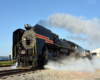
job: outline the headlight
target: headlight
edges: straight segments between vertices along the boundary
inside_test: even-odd
[[[25,27],[28,27],[30,25],[26,24]]]
[[[23,50],[22,49],[21,54],[25,54],[25,50]]]
[[[25,26],[26,31],[27,30],[31,29],[31,25],[30,27],[27,23]]]
[[[26,38],[24,37],[22,37],[22,40],[26,41]]]

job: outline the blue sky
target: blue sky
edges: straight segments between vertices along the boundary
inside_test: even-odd
[[[98,0],[0,0],[0,45],[0,56],[6,56],[12,53],[12,35],[13,31],[19,28],[25,29],[24,28],[24,24],[31,24],[29,25],[33,26],[40,21],[38,20],[47,20],[49,16],[53,15],[54,14],[58,13],[63,14],[61,13],[72,15],[77,17],[82,16],[86,19],[89,20],[93,20],[91,19],[96,18],[100,19],[100,9],[99,11],[100,5],[100,1]],[[65,38],[68,36],[76,36],[76,34],[74,34],[68,31],[63,28],[59,27],[61,28],[52,27],[44,26],[51,30],[55,33],[59,35],[60,38]],[[94,47],[89,45],[88,42],[78,41],[73,40],[69,39],[72,41],[78,44],[84,48],[86,49],[93,50],[100,47],[99,45],[95,45]],[[84,34],[80,34],[80,36],[84,37],[85,36]]]

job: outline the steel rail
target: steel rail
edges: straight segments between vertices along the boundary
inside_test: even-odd
[[[18,69],[6,70],[0,71],[0,78],[3,78],[5,76],[15,75],[16,74],[21,73],[25,72],[24,73],[32,71],[43,70],[39,68],[37,69]]]

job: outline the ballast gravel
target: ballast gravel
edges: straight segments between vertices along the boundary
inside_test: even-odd
[[[96,70],[96,72],[92,74],[83,72],[78,72],[70,71],[66,70],[68,71],[59,71],[55,70],[45,69],[46,70],[41,70],[33,72],[25,73],[21,73],[16,75],[8,76],[10,77],[4,76],[7,78],[5,79],[0,79],[1,80],[100,80],[100,70]],[[6,68],[4,67],[4,69],[2,67],[2,70],[4,70],[6,69],[8,70],[8,69],[11,69],[10,67]],[[0,69],[1,71],[1,66]]]
[[[13,68],[9,67],[0,67],[0,71],[5,70],[9,70]]]

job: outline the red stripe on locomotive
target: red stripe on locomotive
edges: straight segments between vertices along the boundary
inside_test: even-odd
[[[46,40],[46,42],[51,43],[52,43],[54,42],[48,39],[50,38],[37,34],[36,33],[36,37],[41,38]]]

